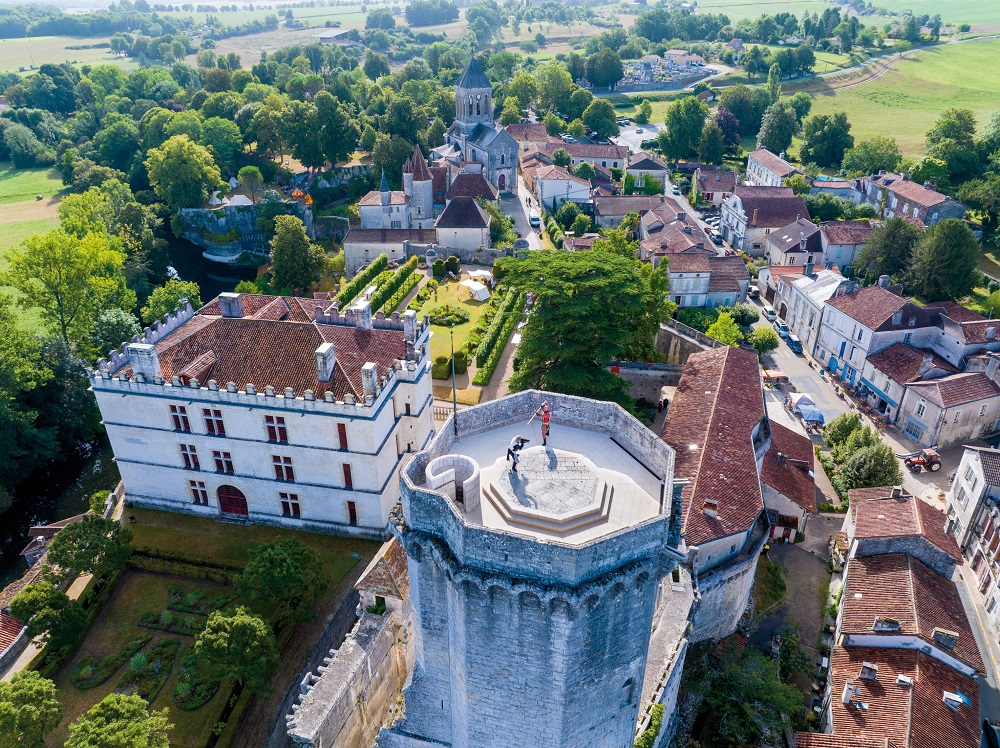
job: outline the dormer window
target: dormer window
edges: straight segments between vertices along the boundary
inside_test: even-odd
[[[900,325],[902,318],[902,312],[898,311],[893,314],[892,319],[892,325]]]
[[[861,672],[860,670],[859,678],[872,681],[877,681],[878,665],[867,661],[862,664]]]
[[[956,632],[948,630],[938,627],[933,630],[932,637],[935,642],[946,649],[953,649],[957,643],[960,635]]]
[[[887,617],[876,617],[873,626],[873,631],[879,632],[900,631],[900,626],[899,621],[895,619]]]

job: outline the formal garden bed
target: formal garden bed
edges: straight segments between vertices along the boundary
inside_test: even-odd
[[[95,687],[103,683],[145,646],[150,641],[152,637],[146,634],[141,634],[112,655],[99,660],[91,655],[86,656],[73,668],[70,678],[73,685],[80,689],[87,689]]]
[[[158,641],[145,651],[141,651],[132,657],[127,668],[120,677],[115,688],[116,692],[128,694],[137,694],[147,701],[152,702],[169,678],[180,642],[174,639],[165,638]]]
[[[239,596],[234,593],[225,593],[210,597],[206,589],[198,589],[189,591],[179,585],[171,584],[167,586],[167,606],[169,610],[206,616],[215,611],[223,608]]]
[[[190,636],[195,636],[205,629],[205,622],[193,616],[178,615],[170,610],[158,613],[154,611],[148,611],[142,614],[139,621],[139,626],[160,630],[165,632]]]
[[[209,702],[218,690],[220,685],[220,680],[203,677],[192,647],[186,645],[182,650],[180,656],[180,666],[173,690],[173,700],[177,707],[185,711],[197,710]]]

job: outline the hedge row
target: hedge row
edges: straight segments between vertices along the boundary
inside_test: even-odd
[[[476,366],[482,368],[498,342],[501,331],[505,324],[505,316],[511,312],[519,294],[516,289],[511,288],[506,294],[493,317],[491,322],[484,334],[476,353]]]
[[[83,690],[95,687],[105,682],[122,666],[153,638],[145,634],[140,634],[134,640],[106,658],[98,660],[91,655],[84,657],[72,670],[70,679],[74,686]]]
[[[551,240],[556,247],[557,248],[562,248],[564,237],[564,233],[558,223],[553,219],[551,215],[547,215],[545,228]]]
[[[388,264],[388,259],[387,255],[383,254],[377,257],[370,265],[359,273],[348,283],[344,287],[337,296],[336,299],[341,309],[344,309],[350,302],[354,300],[375,276],[385,269]]]
[[[417,274],[411,274],[405,280],[402,285],[384,306],[384,310],[389,314],[396,310],[409,293],[420,283],[421,276]]]
[[[517,293],[513,309],[510,313],[505,316],[498,313],[496,317],[504,319],[503,325],[498,340],[499,344],[495,345],[487,360],[477,370],[473,383],[478,386],[486,386],[491,379],[506,346],[506,342],[510,337],[521,318],[524,299],[523,294]]]
[[[371,309],[373,313],[381,309],[395,296],[397,292],[413,274],[417,266],[419,258],[415,255],[408,260],[392,274],[388,280],[379,286],[370,299]],[[389,307],[390,311],[396,307],[394,305]],[[396,305],[402,300],[398,298]]]

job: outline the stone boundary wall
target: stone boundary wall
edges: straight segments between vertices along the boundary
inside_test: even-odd
[[[654,404],[659,401],[662,386],[671,386],[675,387],[679,384],[684,365],[623,362],[612,362],[607,368],[618,367],[618,377],[630,383],[629,395],[636,399],[643,399]]]
[[[654,341],[654,346],[657,352],[663,355],[667,363],[684,367],[688,358],[691,354],[716,347],[720,343],[680,323],[671,320],[665,324],[661,324]]]
[[[390,609],[380,616],[365,612],[339,648],[331,651],[331,657],[325,659],[317,674],[308,673],[300,685],[301,693],[290,714],[286,715],[288,734],[294,745],[321,748],[365,748],[372,745],[382,726],[387,722],[412,666],[408,635],[396,612]]]

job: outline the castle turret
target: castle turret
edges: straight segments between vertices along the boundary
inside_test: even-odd
[[[406,196],[412,198],[413,194],[413,157],[407,159],[402,170],[403,191]]]
[[[407,194],[410,198],[410,215],[411,225],[416,228],[433,228],[434,223],[433,208],[433,177],[418,145],[408,162],[410,169],[409,176],[404,170],[404,185],[409,177],[410,190]]]
[[[381,205],[384,207],[388,207],[391,202],[391,192],[387,182],[384,169],[383,168],[381,179],[380,189],[379,187]]]

